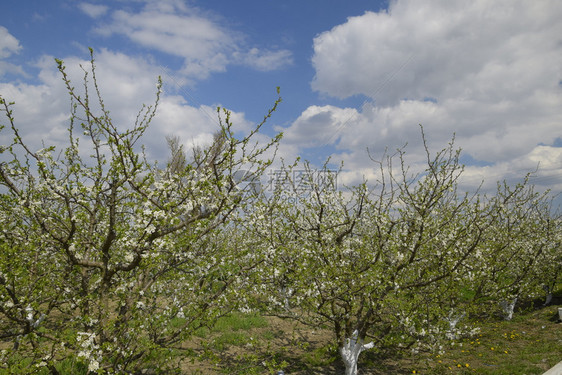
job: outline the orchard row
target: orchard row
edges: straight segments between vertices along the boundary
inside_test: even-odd
[[[98,90],[93,57],[80,91],[72,85],[62,61],[57,61],[72,104],[67,146],[63,149],[47,148],[35,152],[19,134],[11,103],[0,97],[3,115],[1,134],[10,134],[11,143],[0,147],[0,338],[1,342],[0,367],[19,373],[42,371],[55,374],[63,371],[61,363],[81,373],[134,373],[149,369],[181,371],[179,349],[197,330],[234,311],[256,311],[298,321],[313,327],[331,327],[348,374],[356,374],[361,351],[393,347],[416,351],[426,347],[439,352],[443,342],[476,332],[468,317],[498,311],[510,319],[517,301],[550,292],[561,278],[560,221],[552,212],[549,195],[535,191],[525,178],[515,187],[500,182],[494,195],[461,191],[459,184],[463,169],[453,142],[433,155],[426,145],[427,165],[413,174],[405,163],[405,149],[372,162],[378,179],[349,188],[337,186],[338,173],[325,173],[322,182],[307,173],[296,182],[295,169],[313,172],[309,164],[298,162],[278,168],[280,182],[274,190],[257,190],[255,182],[270,169],[281,134],[265,144],[256,144],[256,134],[278,106],[279,99],[256,128],[240,140],[234,134],[228,111],[218,109],[221,126],[211,146],[187,153],[176,138],[168,139],[172,156],[164,169],[146,159],[141,140],[157,109],[162,86],[159,82],[155,105],[141,108],[134,126],[124,129],[114,124]]]

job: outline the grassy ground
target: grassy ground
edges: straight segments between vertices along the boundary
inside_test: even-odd
[[[557,298],[550,307],[529,306],[523,311],[518,311],[511,322],[491,317],[477,323],[482,330],[474,337],[448,343],[443,354],[420,353],[416,355],[394,352],[387,356],[364,352],[360,362],[360,373],[377,375],[388,374],[467,374],[514,375],[541,374],[562,360],[562,324],[557,323],[557,308],[562,306],[562,298]],[[330,343],[330,331],[312,331],[306,327],[277,319],[237,314],[221,320],[213,330],[206,330],[199,333],[199,342],[191,342],[195,346],[207,342],[204,349],[196,349],[199,359],[185,362],[184,373],[191,374],[274,374],[282,368],[286,374],[338,374],[343,372],[336,349]]]
[[[431,375],[456,374],[520,375],[541,374],[562,360],[562,323],[557,322],[558,317],[557,308],[562,306],[562,288],[549,307],[541,307],[539,300],[518,311],[510,322],[492,316],[477,322],[481,332],[472,337],[450,342],[445,346],[443,354],[429,353],[410,354],[394,351],[384,354],[366,350],[360,357],[360,375],[418,374]],[[275,374],[282,369],[286,375],[306,375],[343,374],[343,368],[336,348],[332,342],[331,332],[327,330],[314,330],[295,323],[275,318],[237,313],[220,319],[213,328],[200,330],[195,337],[183,344],[182,349],[177,351],[177,359],[181,359],[182,374],[227,374],[234,375]],[[57,366],[62,374],[85,374],[88,370],[68,361]],[[17,374],[29,367],[25,359],[12,358],[12,362],[18,365],[7,371],[0,370],[0,374]]]
[[[491,320],[481,323],[481,333],[472,338],[461,340],[448,348],[444,355],[427,355],[421,359],[416,367],[413,363],[410,371],[401,371],[397,373],[436,374],[488,374],[492,375],[541,374],[562,360],[562,324],[556,323],[558,314],[556,305],[549,307],[518,314],[510,321]]]

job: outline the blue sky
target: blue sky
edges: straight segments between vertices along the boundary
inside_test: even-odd
[[[442,149],[455,133],[457,145],[462,148],[467,166],[462,182],[465,189],[474,189],[484,181],[483,189],[493,189],[497,180],[518,181],[526,172],[539,168],[533,181],[542,188],[551,188],[555,194],[562,192],[562,3],[556,0],[440,1],[436,0],[354,1],[332,0],[240,1],[212,0],[30,1],[2,1],[3,16],[0,22],[0,95],[16,102],[15,113],[19,127],[30,142],[54,144],[64,143],[68,114],[68,102],[53,59],[62,57],[77,84],[81,76],[79,65],[88,59],[88,47],[95,48],[101,88],[115,121],[126,127],[143,103],[152,103],[157,75],[163,76],[165,86],[161,106],[147,139],[147,147],[155,159],[166,160],[165,135],[178,135],[188,145],[208,143],[216,128],[214,108],[218,105],[231,109],[239,131],[243,132],[261,119],[276,97],[275,88],[280,85],[283,102],[260,138],[264,141],[278,130],[285,134],[278,154],[289,160],[299,155],[320,165],[329,155],[334,162],[345,161],[341,182],[351,184],[376,177],[376,169],[366,152],[367,147],[374,156],[408,143],[408,161],[415,171],[425,161],[418,124],[423,124],[432,151]]]

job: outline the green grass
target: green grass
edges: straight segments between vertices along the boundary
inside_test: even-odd
[[[412,370],[420,374],[457,374],[472,373],[496,375],[514,375],[541,374],[562,360],[562,324],[555,323],[555,317],[557,313],[557,306],[553,306],[530,312],[517,314],[512,321],[496,321],[492,320],[480,323],[481,333],[471,338],[466,338],[448,346],[445,353],[441,355],[426,356],[423,361],[424,365]]]
[[[206,338],[214,334],[221,333],[225,333],[242,330],[247,331],[256,328],[263,328],[268,326],[267,320],[262,316],[255,314],[232,313],[232,314],[219,318],[213,327],[210,328],[204,327],[195,332],[196,337]]]
[[[252,314],[234,313],[228,316],[220,318],[215,325],[212,330],[214,332],[222,332],[231,331],[248,330],[254,328],[263,328],[268,326],[268,322],[263,316]]]
[[[556,323],[557,309],[562,301],[562,290],[560,289],[555,306],[532,308],[516,312],[512,321],[504,321],[494,315],[473,323],[480,328],[480,332],[474,336],[447,343],[442,353],[423,353],[415,355],[393,351],[382,353],[367,351],[361,355],[359,366],[363,374],[384,375],[391,374],[416,374],[439,375],[450,374],[525,375],[540,374],[562,360],[562,323]],[[342,369],[337,348],[334,344],[329,330],[314,330],[296,323],[254,314],[234,313],[219,319],[212,328],[201,329],[194,338],[185,343],[185,347],[176,354],[182,359],[182,374],[275,374],[277,370],[283,369],[287,375],[324,374],[340,373]],[[56,365],[61,374],[87,374],[86,364],[67,359]],[[0,371],[0,375],[29,372],[29,361],[23,358],[11,357],[11,370]],[[47,374],[46,368],[37,368],[36,373]]]
[[[519,375],[541,374],[562,360],[562,324],[556,322],[558,305],[548,307],[532,308],[517,312],[511,321],[505,321],[493,316],[472,323],[481,328],[477,335],[445,344],[443,354],[423,353],[415,355],[393,351],[385,354],[370,352],[362,354],[359,366],[363,374],[381,375],[386,374],[422,374],[433,375],[456,374]],[[336,347],[330,341],[330,331],[312,332],[308,328],[285,322],[267,320],[262,317],[236,314],[221,320],[207,336],[210,341],[209,349],[215,352],[215,372],[207,371],[203,373],[254,374],[275,374],[275,370],[284,369],[286,374],[328,374],[339,373],[342,369]]]
[[[47,375],[51,373],[45,366],[36,366],[32,364],[32,360],[26,358],[22,358],[17,355],[13,355],[8,361],[8,369],[0,369],[0,375],[8,375],[27,374],[31,373],[41,375]],[[55,367],[60,374],[87,375],[88,371],[87,365],[81,362],[78,362],[70,358],[68,358],[58,363],[57,363]]]

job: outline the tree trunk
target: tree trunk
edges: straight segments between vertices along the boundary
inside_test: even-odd
[[[345,375],[357,375],[357,368],[358,360],[360,353],[364,350],[372,348],[374,345],[374,343],[363,344],[363,339],[358,337],[358,332],[359,331],[355,330],[351,338],[347,338],[344,345],[340,349],[340,353],[342,358],[345,365]]]
[[[508,321],[512,319],[515,305],[518,299],[516,296],[511,302],[505,300],[500,302],[500,306],[501,306],[504,312],[504,319]]]

